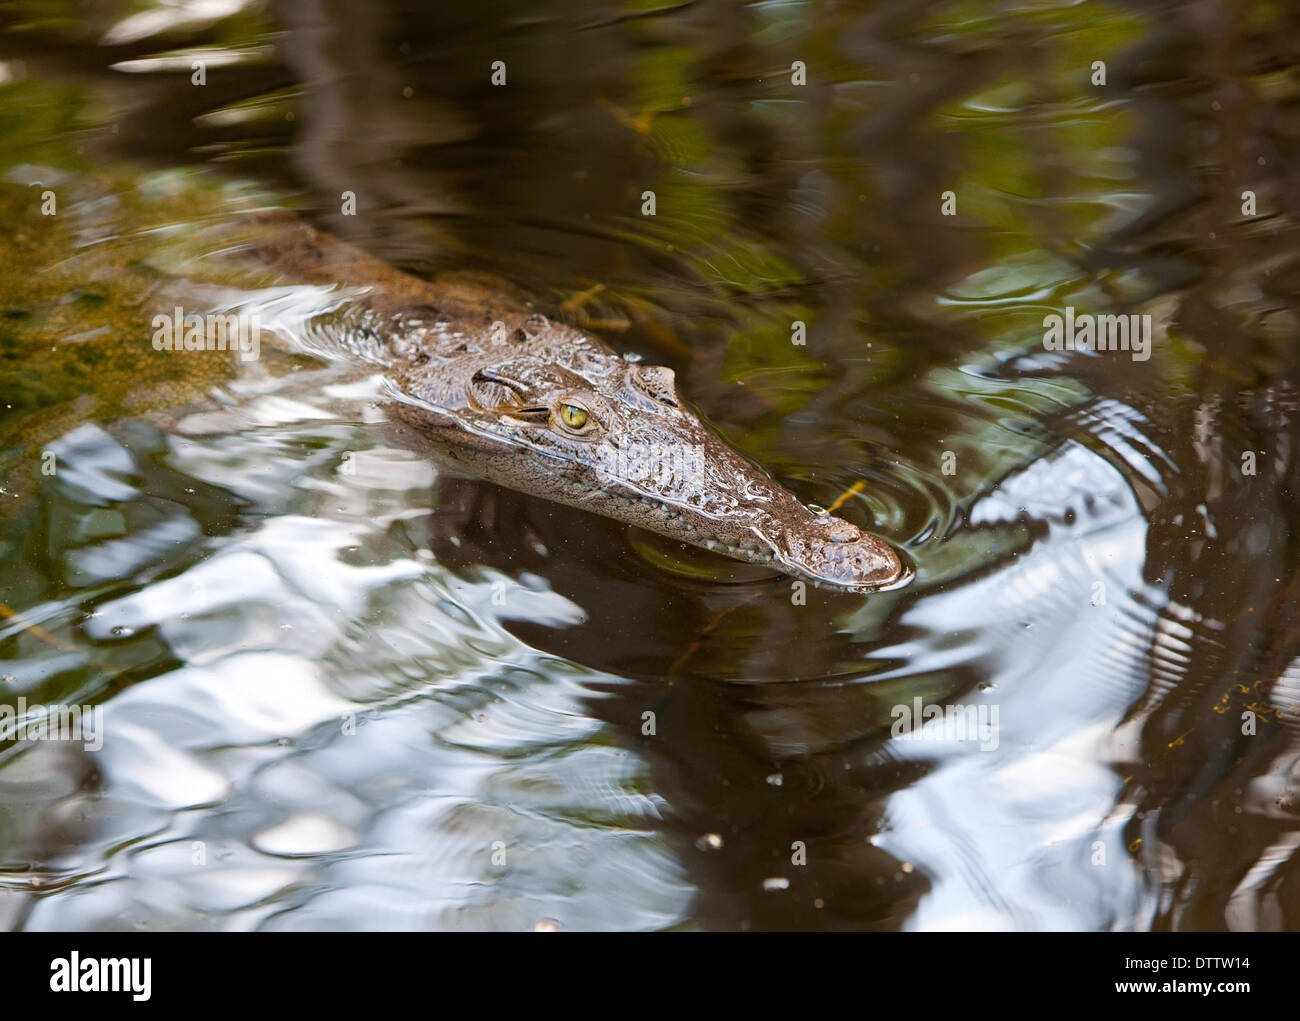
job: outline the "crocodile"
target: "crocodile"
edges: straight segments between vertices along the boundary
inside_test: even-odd
[[[362,285],[366,291],[349,328],[372,339],[369,358],[384,365],[387,408],[432,458],[509,488],[589,511],[742,561],[759,564],[824,587],[861,593],[896,587],[910,580],[911,571],[893,545],[843,519],[807,505],[710,430],[678,395],[673,370],[617,354],[598,339],[535,311],[529,303],[469,275],[446,275],[427,281],[407,274],[302,221],[270,217],[271,228],[244,250],[283,277],[312,282]]]

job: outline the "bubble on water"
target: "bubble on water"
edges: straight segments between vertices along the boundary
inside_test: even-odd
[[[779,772],[770,774],[766,778],[766,782],[770,785],[780,787],[783,783],[783,774]]]
[[[785,890],[789,888],[789,882],[788,878],[782,877],[770,877],[763,880],[762,888],[766,892],[773,892]]]
[[[135,629],[124,625],[118,625],[110,628],[110,634],[115,637],[127,637],[131,636],[135,633]]]
[[[714,833],[708,833],[698,838],[694,845],[700,850],[705,851],[715,851],[720,850],[723,846],[723,839],[720,834]]]

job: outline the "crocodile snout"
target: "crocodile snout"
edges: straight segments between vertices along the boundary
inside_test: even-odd
[[[865,592],[896,586],[908,578],[908,569],[899,553],[888,543],[873,535],[863,532],[849,521],[822,514],[809,522],[808,527],[787,532],[785,545],[788,553],[787,565],[817,582],[848,590]]]

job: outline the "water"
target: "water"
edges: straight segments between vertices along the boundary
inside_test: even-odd
[[[0,743],[0,923],[28,929],[335,928],[1294,929],[1300,688],[1296,535],[1296,14],[1262,3],[1236,22],[1197,5],[967,5],[704,3],[669,10],[606,0],[588,5],[488,2],[465,12],[386,2],[194,8],[108,6],[77,21],[64,3],[24,4],[0,29],[0,449],[0,700],[103,706],[103,748],[49,739]],[[719,431],[802,496],[904,545],[919,571],[909,588],[866,598],[791,587],[790,579],[712,559],[593,516],[441,472],[394,442],[378,409],[378,370],[304,355],[340,297],[294,280],[238,282],[218,267],[249,210],[287,207],[407,271],[494,273],[533,293],[552,312],[677,373],[680,388]],[[153,351],[150,315],[198,295],[282,312],[255,362]],[[1151,354],[1045,350],[1044,316],[1149,314]],[[968,709],[971,727],[899,728],[930,706]]]

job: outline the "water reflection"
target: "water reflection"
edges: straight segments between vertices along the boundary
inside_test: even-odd
[[[1,86],[31,123],[6,118],[5,216],[26,226],[3,251],[6,518],[0,657],[6,697],[105,704],[109,740],[99,754],[42,741],[0,749],[0,920],[10,928],[530,928],[1294,928],[1299,637],[1294,563],[1295,321],[1293,14],[1261,8],[1246,21],[1218,24],[1199,7],[1060,8],[964,17],[944,6],[707,3],[647,13],[610,0],[577,15],[565,5],[490,3],[467,12],[391,4],[232,6],[209,21],[110,11],[95,25],[0,33]],[[148,334],[130,311],[145,293],[212,294],[211,269],[251,210],[290,199],[332,230],[406,269],[502,273],[617,345],[668,362],[711,423],[803,495],[907,544],[920,573],[910,588],[866,598],[791,589],[790,580],[677,549],[607,521],[436,470],[404,448],[376,411],[375,368],[309,358],[340,293],[264,290],[307,281],[240,280],[238,294],[278,305],[281,348],[244,367],[165,367],[112,339]],[[1043,350],[1042,316],[1066,307],[1153,316],[1153,359]],[[997,710],[993,733],[897,735],[898,708],[916,704]],[[58,173],[69,218],[32,224],[27,197]],[[151,168],[125,185],[86,174],[86,157]],[[207,86],[181,87],[196,55],[209,61]],[[48,479],[30,468],[48,448],[61,468]],[[262,184],[213,187],[212,168]],[[505,61],[509,85],[491,85],[491,61]],[[808,85],[790,84],[792,61],[808,64]],[[644,189],[658,196],[657,216],[639,214]],[[112,124],[85,104],[110,98]]]

